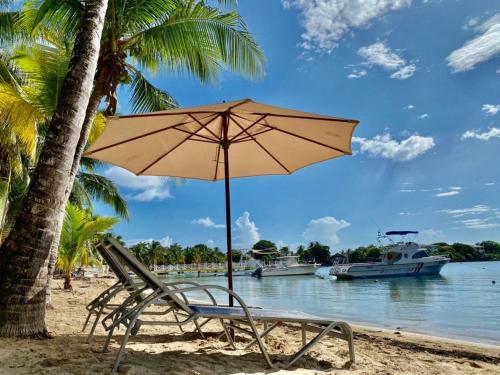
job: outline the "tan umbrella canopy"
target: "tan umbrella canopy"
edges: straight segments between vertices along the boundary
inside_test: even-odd
[[[228,267],[228,287],[232,290],[231,226],[230,209],[229,178],[250,176],[288,174],[308,165],[340,156],[351,155],[351,137],[359,121],[319,115],[271,106],[245,99],[226,103],[109,118],[106,130],[85,154],[86,157],[98,159],[124,168],[138,175],[168,176],[209,180],[225,179]]]

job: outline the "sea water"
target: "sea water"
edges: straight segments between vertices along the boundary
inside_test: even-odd
[[[315,276],[298,276],[254,278],[246,276],[234,277],[234,289],[248,305],[302,311],[331,317],[338,320],[378,327],[422,333],[471,341],[500,345],[500,262],[448,263],[437,276],[410,277],[340,281],[328,275],[329,268],[320,268]],[[226,286],[228,280],[224,277],[189,278],[200,283]],[[220,292],[214,294],[222,298]]]

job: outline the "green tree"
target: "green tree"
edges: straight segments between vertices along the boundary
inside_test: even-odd
[[[327,264],[331,263],[331,257],[330,250],[329,246],[323,245],[316,241],[317,242],[311,242],[307,248],[308,256],[309,257],[308,261],[315,261],[316,263]]]
[[[71,289],[71,275],[77,265],[84,266],[92,264],[97,262],[97,258],[93,257],[92,250],[93,240],[100,234],[112,228],[119,220],[113,217],[99,217],[101,216],[92,217],[86,212],[68,203],[66,209],[66,213],[62,231],[57,260],[57,267],[63,271],[65,280],[64,285],[64,289]]]

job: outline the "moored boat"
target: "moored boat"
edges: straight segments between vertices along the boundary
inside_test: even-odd
[[[320,266],[320,264],[315,264],[301,263],[298,261],[299,257],[297,256],[285,256],[276,258],[276,262],[272,265],[260,266],[253,272],[252,276],[257,277],[280,276],[312,275],[314,275],[316,271]]]
[[[373,262],[345,264],[335,265],[330,269],[329,274],[340,279],[376,278],[391,277],[416,276],[430,275],[439,274],[443,266],[450,261],[449,257],[440,255],[436,256],[430,256],[425,248],[414,242],[406,240],[405,236],[412,234],[419,234],[415,231],[391,231],[382,236],[379,234],[378,239],[387,238],[391,242],[389,245],[382,247],[382,262]],[[391,236],[401,236],[401,240],[397,242],[392,241]]]

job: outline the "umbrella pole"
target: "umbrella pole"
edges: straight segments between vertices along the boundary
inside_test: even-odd
[[[226,229],[227,251],[227,261],[228,271],[227,275],[228,279],[228,287],[232,292],[233,288],[233,277],[232,254],[231,218],[230,196],[229,167],[229,154],[228,129],[228,119],[226,114],[223,119],[223,140],[222,144],[224,153],[224,163],[225,185],[225,197],[226,219]],[[230,293],[229,298],[229,306],[233,306],[233,297]]]

